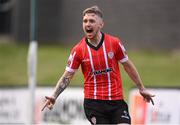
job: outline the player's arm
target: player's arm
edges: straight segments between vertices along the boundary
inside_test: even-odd
[[[138,72],[136,68],[130,59],[126,60],[128,61],[122,63],[123,66],[125,70],[129,76],[134,82],[139,90],[140,94],[144,97],[145,101],[149,102],[151,101],[154,106],[154,103],[152,97],[154,97],[154,95],[152,95],[146,91],[142,81]]]
[[[42,112],[46,106],[47,107],[51,110],[52,109],[54,104],[55,104],[55,102],[58,97],[64,90],[69,84],[75,73],[76,72],[71,72],[65,71],[61,78],[59,79],[54,90],[52,95],[50,96],[45,96],[46,100],[46,101],[43,106],[42,108]]]

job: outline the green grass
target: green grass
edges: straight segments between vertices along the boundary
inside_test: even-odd
[[[55,85],[57,81],[63,73],[65,69],[67,61],[68,58],[71,50],[71,47],[65,47],[58,45],[54,46],[48,45],[43,45],[45,46],[40,46],[38,51],[38,60],[39,58],[38,65],[38,84],[43,86],[46,85]],[[71,85],[74,86],[82,85],[83,81],[83,79],[82,75],[79,70],[73,79]]]
[[[21,85],[27,83],[26,81],[27,81],[26,69],[27,63],[26,65],[27,46],[23,45],[9,44],[2,43],[1,45],[0,43],[0,85],[8,86],[9,85]]]
[[[166,52],[160,51],[162,52],[144,51],[130,51],[129,54],[129,56],[134,63],[137,68],[140,75],[142,79],[145,86],[148,87],[180,87],[180,77],[179,79],[180,71],[180,52]],[[122,71],[122,75],[124,83],[123,84],[126,97],[128,97],[128,92],[130,88],[134,87],[133,82],[132,82],[124,71]]]
[[[158,52],[144,50],[142,51],[129,51],[129,58],[133,61],[136,66],[145,85],[145,86],[158,87],[180,87],[180,52],[176,51],[166,52],[162,51]],[[26,86],[28,81],[27,72],[27,59],[28,45],[11,43],[1,43],[0,46],[0,86],[15,86],[20,85]],[[50,85],[54,86],[59,78],[62,74],[65,68],[66,64],[71,48],[72,47],[64,47],[60,45],[41,45],[40,43],[38,50],[38,58],[37,79],[38,85],[44,85],[42,86]],[[129,78],[125,72],[121,69],[123,79],[123,83],[125,95],[127,94],[130,88],[134,86],[133,82]],[[71,83],[72,86],[83,86],[83,77],[80,71],[78,71]]]

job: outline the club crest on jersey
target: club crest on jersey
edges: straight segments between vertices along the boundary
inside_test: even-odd
[[[108,52],[108,56],[111,60],[114,56],[114,53],[111,51],[112,52]]]

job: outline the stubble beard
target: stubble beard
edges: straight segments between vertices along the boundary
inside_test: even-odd
[[[100,31],[97,31],[93,33],[92,37],[88,37],[88,35],[85,36],[91,41],[97,41],[98,39],[98,32]]]

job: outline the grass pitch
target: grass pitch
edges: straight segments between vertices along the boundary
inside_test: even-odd
[[[128,50],[128,54],[130,59],[134,62],[145,85],[145,86],[158,87],[180,87],[180,77],[179,79],[180,71],[180,51],[162,51],[158,52],[143,50],[133,51]],[[23,44],[7,43],[1,43],[0,46],[0,86],[26,86],[28,81],[27,72],[27,59],[28,45]],[[71,47],[66,47],[59,45],[41,45],[41,43],[38,47],[38,56],[37,81],[38,85],[44,86],[48,85],[53,86],[55,85],[57,81],[64,71],[66,64],[68,58],[70,53]],[[134,86],[133,82],[132,82],[124,71],[121,65],[121,69],[123,80],[123,84],[125,93],[127,93],[130,88]],[[83,77],[81,73],[80,69],[79,69],[72,81],[70,85],[73,86],[83,86]]]

